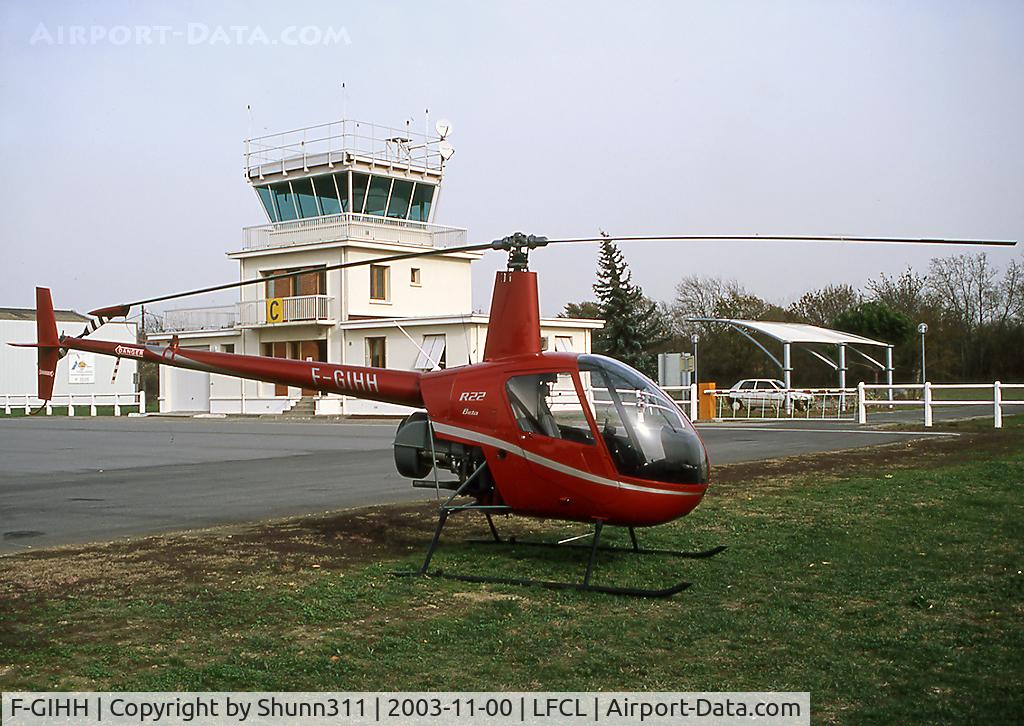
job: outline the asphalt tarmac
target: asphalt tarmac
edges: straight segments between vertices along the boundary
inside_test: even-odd
[[[415,489],[393,469],[392,444],[396,423],[282,423],[261,421],[149,417],[93,418],[42,417],[0,419],[0,553],[171,531],[368,505],[431,498],[434,492]],[[890,443],[922,434],[869,429],[846,422],[825,423],[820,421],[765,423],[739,421],[699,426],[714,465]]]

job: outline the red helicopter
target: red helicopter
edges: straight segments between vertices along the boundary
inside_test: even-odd
[[[722,546],[698,553],[640,548],[634,528],[663,524],[688,514],[701,502],[710,482],[710,463],[702,439],[678,405],[648,377],[619,361],[599,355],[541,351],[537,274],[528,270],[528,251],[554,243],[649,240],[892,242],[1013,245],[1011,241],[799,236],[682,235],[550,239],[518,233],[495,242],[401,254],[328,266],[328,270],[462,251],[503,250],[508,253],[508,269],[496,274],[483,362],[425,373],[183,349],[174,340],[167,346],[118,343],[87,338],[100,324],[127,315],[133,306],[270,281],[284,275],[247,280],[97,309],[80,337],[58,336],[49,289],[36,288],[37,343],[24,345],[38,348],[38,398],[51,399],[58,359],[71,349],[393,403],[421,409],[399,423],[393,447],[397,470],[420,486],[453,491],[440,507],[437,526],[421,567],[408,575],[428,575],[473,582],[540,586],[624,595],[665,597],[689,587],[686,581],[659,589],[605,586],[590,582],[598,549],[705,559],[725,550]],[[452,514],[468,511],[484,513],[492,537],[488,542],[520,545],[582,547],[590,551],[585,573],[578,583],[442,573],[428,569],[446,522]],[[502,540],[492,520],[494,513],[593,523],[593,537],[588,545]],[[599,542],[605,525],[628,528],[632,547],[604,547]],[[439,468],[452,472],[454,479],[440,480]]]

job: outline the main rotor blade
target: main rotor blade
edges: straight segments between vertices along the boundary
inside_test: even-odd
[[[164,295],[102,308],[89,312],[93,316],[116,317],[127,315],[131,307],[235,288],[294,276],[294,272],[266,276],[206,287],[183,292]],[[492,248],[492,243],[480,243],[476,244],[445,248],[432,248],[428,250],[398,254],[364,260],[335,264],[317,268],[317,271],[329,271],[436,255],[487,250]]]
[[[807,241],[867,243],[889,243],[1002,246],[1012,246],[1017,244],[1017,240],[998,240],[931,238],[800,235],[756,235],[636,235],[559,238],[534,238],[536,247],[565,243],[590,243],[606,241],[622,242],[633,241],[675,241],[679,242],[750,241],[796,242]],[[295,273],[282,273],[273,275],[221,284],[179,293],[169,294],[97,309],[90,312],[92,316],[115,317],[127,316],[131,307],[241,287],[291,277]],[[318,270],[329,271],[444,254],[503,249],[509,249],[509,238],[491,242],[445,248],[437,248],[324,266]]]
[[[605,241],[623,242],[630,241],[737,241],[741,242],[768,241],[813,241],[836,242],[872,243],[944,244],[948,245],[989,246],[1015,246],[1018,240],[895,237],[871,236],[816,235],[754,235],[637,235],[564,238],[552,238],[547,240],[547,244],[566,243],[589,243]]]

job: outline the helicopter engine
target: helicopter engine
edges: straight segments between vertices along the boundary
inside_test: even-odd
[[[414,480],[414,485],[429,488],[438,487],[455,490],[484,460],[483,452],[479,448],[440,439],[433,436],[428,414],[424,411],[416,411],[401,421],[397,429],[394,442],[394,456],[396,468],[401,475]],[[451,481],[424,480],[435,467],[452,472],[459,478]],[[481,485],[492,486],[489,474],[485,471],[480,479]],[[477,486],[473,492],[481,491],[482,486]]]

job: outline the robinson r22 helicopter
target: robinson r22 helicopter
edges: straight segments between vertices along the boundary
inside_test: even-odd
[[[530,585],[639,596],[667,597],[689,587],[685,581],[658,590],[608,586],[591,583],[597,551],[606,549],[704,559],[723,551],[724,546],[697,553],[640,548],[634,528],[659,525],[686,515],[701,502],[710,481],[710,463],[701,437],[676,403],[646,376],[621,362],[599,355],[541,351],[537,274],[528,270],[529,251],[555,243],[650,240],[661,241],[740,241],[744,240],[1013,245],[1012,241],[796,236],[704,235],[642,236],[551,239],[518,233],[490,243],[433,249],[326,266],[332,270],[455,252],[501,250],[508,253],[507,269],[496,274],[483,362],[426,373],[244,355],[179,348],[176,339],[166,346],[127,344],[92,339],[88,336],[110,319],[126,316],[134,306],[274,280],[287,275],[268,276],[96,309],[81,336],[58,336],[49,289],[36,288],[37,343],[24,345],[38,348],[38,398],[51,399],[58,360],[71,349],[393,403],[420,409],[399,423],[394,442],[395,467],[416,485],[443,488],[452,492],[440,507],[437,526],[421,567],[408,575],[429,575],[473,582]],[[469,511],[484,513],[494,542],[560,546],[501,539],[492,519],[495,513],[590,523],[595,527],[590,545],[563,545],[590,549],[585,574],[580,582],[543,581],[430,571],[430,565],[446,522],[452,514]],[[603,547],[599,542],[605,525],[628,527],[632,547]],[[455,478],[440,480],[437,469],[449,470]]]

